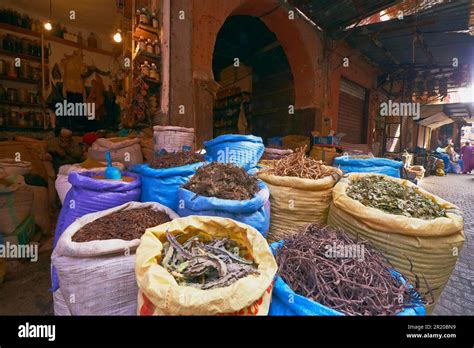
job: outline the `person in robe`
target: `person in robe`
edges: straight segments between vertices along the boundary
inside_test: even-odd
[[[474,168],[474,156],[473,151],[474,153],[474,147],[472,147],[469,141],[466,141],[465,146],[462,147],[461,151],[461,155],[463,167],[463,174],[466,174],[471,172]]]
[[[83,151],[79,144],[76,143],[72,137],[72,131],[62,128],[60,132],[59,137],[55,138],[48,141],[48,147],[47,151],[51,158],[55,172],[58,172],[60,166],[68,164],[73,164],[78,163],[83,161]]]

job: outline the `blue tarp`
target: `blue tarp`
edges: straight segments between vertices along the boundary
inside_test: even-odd
[[[396,161],[384,158],[353,158],[350,156],[341,156],[334,159],[333,165],[339,168],[345,173],[355,173],[359,172],[364,173],[371,173],[384,174],[396,178],[400,178],[400,169],[403,165],[403,162],[399,161]]]

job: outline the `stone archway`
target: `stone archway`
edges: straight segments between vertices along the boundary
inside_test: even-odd
[[[193,17],[194,21],[193,30],[193,77],[206,80],[214,80],[212,69],[212,63],[214,48],[218,33],[227,18],[234,15],[243,15],[259,17],[276,36],[287,56],[294,79],[295,87],[295,107],[299,109],[316,107],[321,99],[322,83],[321,69],[316,58],[322,50],[321,43],[315,31],[309,23],[302,19],[298,18],[291,20],[288,15],[288,11],[281,7],[277,0],[207,0],[200,3],[193,8]]]

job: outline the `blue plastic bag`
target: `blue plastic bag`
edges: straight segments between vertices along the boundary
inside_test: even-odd
[[[356,167],[380,167],[385,166],[394,168],[399,169],[403,166],[403,161],[397,161],[384,158],[372,157],[374,158],[353,158],[350,156],[342,156],[334,158],[334,165],[338,165]]]
[[[297,294],[286,284],[280,276],[277,276],[273,290],[271,304],[269,310],[269,316],[344,316],[345,314],[340,312]],[[416,306],[407,308],[403,311],[397,314],[397,316],[418,316],[426,315],[426,310],[423,304],[419,302],[414,297],[413,302]],[[390,272],[404,285],[406,282],[402,275],[394,270]],[[280,241],[281,242],[272,243],[271,248],[274,254],[284,243]]]
[[[342,170],[344,174],[353,173],[371,173],[384,174],[392,177],[399,178],[400,178],[400,170],[392,167],[387,166],[373,167],[361,167],[345,166],[341,165],[337,167]]]
[[[263,154],[264,150],[264,146],[262,138],[250,135],[237,135],[229,134],[220,136],[212,140],[204,142],[204,144],[206,151],[206,160],[212,162],[232,163],[244,167],[245,171],[255,167]]]
[[[251,199],[242,201],[222,199],[214,197],[207,197],[196,195],[195,193],[181,187],[178,192],[178,197],[181,203],[176,210],[179,216],[199,215],[204,216],[216,216],[230,218],[249,225],[255,228],[264,236],[266,236],[270,222],[270,214],[269,189],[263,182],[259,181],[260,191]]]
[[[77,219],[85,215],[118,206],[133,201],[138,201],[140,197],[140,193],[141,181],[138,175],[128,172],[122,172],[122,176],[128,176],[134,178],[133,182],[100,180],[93,179],[94,176],[104,175],[104,171],[98,172],[71,172],[68,177],[68,181],[72,186],[66,196],[58,218],[54,239],[53,247],[55,248],[58,241],[64,231]],[[56,273],[53,267],[52,282],[53,280],[53,291],[56,291],[59,287]]]
[[[384,158],[379,158],[375,157],[371,158],[354,158],[351,156],[343,156],[334,158],[333,165],[337,167],[342,170],[345,174],[350,173],[371,173],[384,174],[396,178],[400,178],[400,169],[403,165],[403,161],[397,161]]]
[[[150,168],[149,164],[135,165],[132,169],[133,172],[140,174],[141,178],[142,187],[140,199],[141,202],[157,202],[166,206],[175,211],[178,209],[178,197],[177,192],[181,185],[188,181],[190,177],[194,175],[199,167],[205,164],[204,162],[195,163],[178,167],[163,169],[156,169]]]

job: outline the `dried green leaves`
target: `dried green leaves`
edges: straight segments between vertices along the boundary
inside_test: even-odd
[[[347,191],[349,197],[360,202],[364,205],[369,207],[376,208],[391,214],[423,219],[428,220],[446,216],[446,212],[438,204],[422,194],[415,188],[405,186],[391,180],[386,180],[383,176],[366,176],[351,182]]]

